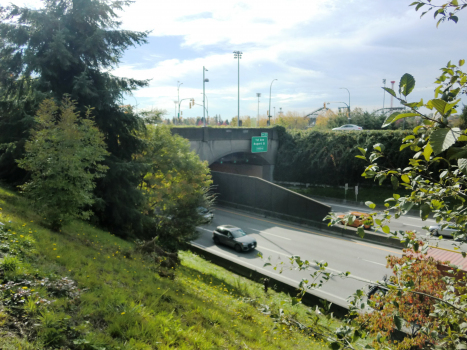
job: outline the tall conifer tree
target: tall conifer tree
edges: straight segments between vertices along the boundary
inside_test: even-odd
[[[137,32],[120,29],[117,12],[130,4],[130,0],[43,0],[43,7],[38,10],[11,5],[0,9],[0,179],[16,184],[24,182],[26,174],[16,166],[14,160],[22,157],[25,142],[28,138],[39,103],[46,98],[53,98],[59,102],[66,93],[76,102],[83,113],[86,107],[92,107],[96,123],[104,134],[110,156],[106,158],[105,164],[110,168],[106,176],[99,181],[96,193],[99,198],[95,209],[102,223],[124,232],[139,231],[141,215],[138,209],[141,199],[137,186],[141,166],[133,162],[132,155],[141,148],[140,141],[135,136],[134,130],[143,127],[139,118],[133,113],[120,107],[123,96],[140,87],[147,85],[147,81],[114,77],[110,71],[118,65],[124,51],[129,47],[146,43],[147,32]]]

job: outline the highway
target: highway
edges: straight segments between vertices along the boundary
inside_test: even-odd
[[[441,239],[427,235],[427,231],[422,229],[425,226],[436,225],[436,221],[430,218],[424,221],[423,222],[419,216],[411,215],[404,215],[398,219],[392,218],[389,225],[392,230],[397,230],[410,231],[408,230],[416,231],[418,236],[427,238],[430,245],[448,249],[453,249],[453,241],[452,237],[444,237]],[[321,203],[329,205],[336,214],[345,214],[351,211],[370,212],[372,211],[367,207],[347,205],[345,204],[336,204],[335,202],[319,200]],[[467,251],[467,245],[464,245],[462,250]],[[383,231],[376,231],[379,232]]]
[[[366,283],[359,280],[380,280],[384,275],[391,272],[386,267],[386,256],[390,254],[401,256],[402,252],[399,250],[343,237],[336,236],[274,219],[261,217],[256,215],[225,208],[216,207],[214,213],[214,221],[208,225],[199,226],[200,237],[192,243],[213,253],[252,268],[284,282],[297,286],[301,280],[309,278],[309,274],[305,271],[290,270],[289,257],[293,255],[297,255],[310,261],[325,261],[329,263],[328,271],[336,273],[350,271],[353,278],[346,278],[334,277],[319,290],[312,293],[339,305],[347,306],[346,299],[357,289],[363,287]],[[218,226],[225,224],[238,226],[256,239],[258,244],[257,249],[249,252],[238,253],[231,248],[222,245],[216,246],[212,240],[212,231]],[[268,261],[269,257],[273,266],[281,262],[285,262],[275,270],[271,266],[264,268],[264,264]],[[259,258],[258,253],[263,254],[263,259]],[[284,272],[278,273],[282,267]]]

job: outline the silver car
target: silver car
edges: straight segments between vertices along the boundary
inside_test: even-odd
[[[363,130],[363,128],[359,126],[351,124],[345,124],[347,125],[342,125],[342,126],[331,129],[334,131],[346,131],[359,130]]]
[[[436,237],[441,235],[442,236],[448,236],[453,237],[454,233],[458,231],[454,226],[451,226],[449,225],[441,229],[441,225],[433,225],[429,227],[429,231],[431,235]]]
[[[199,216],[202,223],[210,223],[212,222],[214,218],[214,214],[204,207],[198,207],[197,210]]]
[[[256,240],[250,236],[249,236],[240,228],[230,225],[221,225],[216,228],[213,232],[212,236],[213,240],[216,244],[223,244],[235,248],[236,251],[239,252],[252,250],[256,248],[257,244]]]

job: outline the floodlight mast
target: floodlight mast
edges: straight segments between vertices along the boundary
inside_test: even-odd
[[[240,77],[239,72],[239,61],[242,57],[242,54],[244,54],[240,51],[234,51],[234,59],[237,59],[238,63],[238,111],[237,122],[237,126],[240,126],[240,88],[239,81]]]

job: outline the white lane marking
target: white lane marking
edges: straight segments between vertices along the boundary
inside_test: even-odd
[[[250,230],[257,231],[261,233],[270,235],[280,238],[287,240],[291,240],[291,239],[277,235],[266,232],[263,231],[250,228],[248,229]]]
[[[201,227],[197,227],[197,229],[198,229],[210,232],[211,232],[212,234],[213,230],[209,230]]]
[[[387,265],[380,263],[364,259],[359,257],[358,259],[368,262],[379,265],[387,267],[385,266]]]
[[[371,283],[371,281],[369,279],[355,275],[351,273],[350,274],[350,275],[346,277],[369,283]],[[260,246],[261,247],[257,247],[257,249],[262,250],[267,250],[272,252],[275,253],[289,257],[291,256],[277,251],[276,251]],[[329,267],[327,267],[324,269],[332,271],[338,274],[343,274],[343,272]]]
[[[297,281],[287,277],[267,270],[262,268],[256,267],[255,265],[245,262],[244,261],[222,253],[217,251],[213,251],[216,255],[223,255],[229,259],[231,260],[235,260],[244,265],[248,265],[252,267],[256,270],[261,270],[266,273],[268,274],[277,276],[283,279],[286,279],[298,285],[300,282]],[[313,289],[312,291],[316,293],[320,293],[325,294],[344,301],[347,302],[347,300],[343,298],[328,292],[326,292],[322,290]],[[195,245],[209,251],[212,251],[212,250],[198,243],[192,241],[191,244]]]

